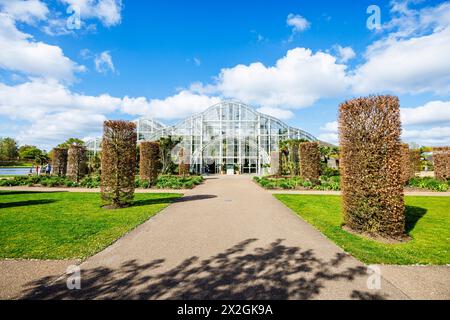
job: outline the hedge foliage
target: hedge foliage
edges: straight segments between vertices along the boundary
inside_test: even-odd
[[[79,182],[83,176],[87,173],[87,161],[86,148],[83,146],[75,145],[71,145],[68,150],[67,173],[67,177],[75,182]]]
[[[437,148],[433,148],[433,155],[434,167],[435,177],[436,179],[441,181],[445,181],[450,178],[450,147],[435,147]]]
[[[309,181],[303,180],[300,176],[288,177],[268,177],[253,177],[254,181],[266,189],[279,189],[283,190],[306,189],[310,190],[333,191],[340,191],[340,176],[321,176],[319,180],[314,184]]]
[[[401,179],[403,183],[403,184],[407,184],[410,179],[414,177],[415,173],[414,169],[412,165],[410,149],[408,144],[401,144],[400,149],[401,147],[401,166],[402,170]]]
[[[133,122],[125,121],[104,121],[104,131],[102,145],[102,154],[101,165],[102,169],[101,178],[101,197],[105,206],[112,208],[118,208],[127,206],[131,204],[134,198],[136,157],[136,142],[137,138],[136,131],[136,126]]]
[[[67,171],[68,151],[67,149],[61,148],[54,148],[53,151],[53,157],[52,166],[53,174],[54,174],[60,177],[66,176]]]
[[[308,181],[312,183],[317,183],[320,177],[321,166],[320,159],[320,151],[318,142],[304,142],[300,144],[300,172],[302,179]]]
[[[180,177],[181,176],[185,176],[189,175],[190,171],[189,157],[188,156],[184,149],[185,148],[180,148],[178,156],[179,156],[179,161],[178,168]]]
[[[155,185],[158,177],[158,173],[161,167],[160,156],[160,148],[158,142],[142,142],[140,145],[140,179],[144,181],[148,181],[149,185],[151,186]]]
[[[418,149],[411,149],[410,152],[410,156],[411,166],[415,177],[415,173],[420,172],[421,170],[421,151]]]
[[[400,137],[401,133],[401,126],[399,102],[398,97],[388,96],[372,96],[365,98],[359,98],[347,101],[340,105],[339,116],[339,131],[341,151],[341,186],[343,194],[343,205],[344,221],[346,226],[356,231],[392,238],[400,238],[404,235],[405,225],[405,212],[402,175],[402,158]]]

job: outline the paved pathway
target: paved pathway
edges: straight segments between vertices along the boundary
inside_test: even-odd
[[[393,276],[394,281],[382,277],[381,290],[371,290],[367,288],[368,273],[364,265],[344,252],[307,223],[300,219],[269,193],[255,185],[248,176],[234,177],[212,177],[204,184],[187,192],[182,200],[172,205],[103,251],[81,263],[81,290],[67,290],[65,275],[48,286],[48,278],[39,279],[27,285],[23,298],[34,299],[59,299],[63,298],[98,299],[122,298],[129,299],[342,299],[406,299],[418,296],[409,294],[418,288],[405,287],[400,276]],[[445,286],[432,297],[450,298],[449,289]],[[441,282],[450,274],[448,268],[444,267],[436,281]],[[423,292],[427,289],[420,283]]]

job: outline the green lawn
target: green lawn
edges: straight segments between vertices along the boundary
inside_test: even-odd
[[[394,244],[384,244],[359,236],[348,233],[341,228],[342,220],[340,196],[305,195],[274,195],[305,220],[314,226],[343,249],[365,263],[392,264],[408,265],[413,264],[433,264],[437,265],[450,264],[450,197],[415,197],[409,196],[405,197],[406,203],[407,224],[406,229],[412,240],[406,243]]]
[[[181,194],[135,194],[135,206],[117,210],[101,209],[100,197],[98,193],[80,193],[58,192],[51,193],[37,192],[17,192],[0,191],[0,258],[21,258],[54,259],[85,258],[105,248],[126,233],[148,219],[167,206]]]

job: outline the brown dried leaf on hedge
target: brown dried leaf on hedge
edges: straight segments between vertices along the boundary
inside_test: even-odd
[[[140,147],[140,176],[141,180],[147,180],[152,186],[156,183],[161,165],[160,162],[160,148],[158,142],[141,142]]]
[[[61,148],[54,148],[53,151],[53,160],[52,165],[53,169],[53,174],[54,174],[61,177],[66,175],[67,171],[68,151],[67,149]]]
[[[433,149],[433,158],[434,164],[435,178],[438,180],[445,181],[450,178],[450,147],[436,147],[434,148]]]
[[[300,144],[299,152],[300,164],[300,169],[301,177],[305,180],[315,183],[319,182],[320,176],[320,151],[318,142],[305,142]]]
[[[117,208],[126,206],[131,204],[134,198],[136,157],[136,125],[128,121],[104,121],[104,132],[102,144],[102,163],[101,186],[101,195],[104,205]]]
[[[190,171],[189,157],[188,156],[187,152],[185,152],[184,148],[180,148],[178,156],[179,156],[179,166],[178,164],[179,171],[179,175],[184,176],[189,175]]]
[[[68,149],[67,172],[67,176],[74,181],[79,182],[86,173],[87,169],[87,162],[86,149],[84,146],[72,145]]]
[[[341,166],[344,220],[346,226],[358,232],[364,232],[387,237],[400,238],[404,235],[405,223],[404,200],[402,175],[401,128],[399,101],[397,97],[389,96],[372,96],[365,98],[360,98],[348,101],[340,105],[339,124],[339,130],[341,153]]]
[[[401,147],[401,157],[402,176],[402,180],[403,184],[407,184],[410,179],[414,177],[415,173],[415,171],[413,167],[411,156],[411,151],[408,144],[402,144]]]

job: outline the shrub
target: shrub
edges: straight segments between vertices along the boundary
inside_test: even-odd
[[[101,182],[101,178],[99,175],[95,175],[93,176],[87,176],[82,179],[79,183],[80,186],[82,187],[91,189],[100,187]]]
[[[317,183],[320,177],[320,151],[318,142],[305,142],[300,144],[300,170],[302,179],[313,183]]]
[[[190,169],[189,158],[186,153],[184,149],[185,148],[180,148],[179,153],[179,165],[178,163],[179,175],[180,175],[184,176],[189,175]]]
[[[101,197],[105,206],[112,208],[118,208],[130,205],[134,199],[136,154],[136,124],[126,121],[104,121],[104,132],[102,144],[102,162],[101,185]]]
[[[158,173],[161,167],[160,162],[160,150],[158,142],[142,142],[140,145],[140,179],[148,182],[149,186],[155,185],[158,177]]]
[[[416,177],[412,179],[411,179],[408,184],[410,187],[414,187],[424,189],[436,191],[440,192],[444,192],[448,191],[449,187],[449,183],[439,181],[434,179],[430,177]]]
[[[409,146],[408,144],[401,144],[400,149],[401,147],[401,167],[402,171],[401,178],[403,185],[407,184],[409,180],[413,177],[414,177],[414,170],[412,166],[411,160],[411,156]]]
[[[59,148],[54,148],[53,151],[53,161],[52,165],[53,169],[53,174],[54,174],[61,177],[66,175],[67,171],[68,150],[67,149]]]
[[[410,160],[413,173],[413,177],[414,177],[416,172],[420,172],[421,170],[421,151],[417,149],[413,149],[411,150],[410,151]]]
[[[450,178],[450,147],[436,147],[438,148],[433,148],[433,155],[434,167],[435,177],[436,179],[441,181],[445,181]]]
[[[167,175],[163,175],[158,178],[156,185],[157,188],[162,189],[192,189],[196,185],[200,185],[203,181],[203,177],[199,176],[181,176]]]
[[[401,164],[401,154],[400,141],[401,127],[399,102],[397,97],[389,96],[372,96],[367,98],[360,98],[348,101],[340,105],[339,124],[339,130],[341,153],[341,167],[344,222],[346,226],[358,232],[362,232],[400,239],[404,235],[405,223],[404,201]]]
[[[86,173],[87,169],[87,164],[86,149],[84,146],[74,145],[69,146],[68,154],[67,175],[72,181],[79,182]]]

